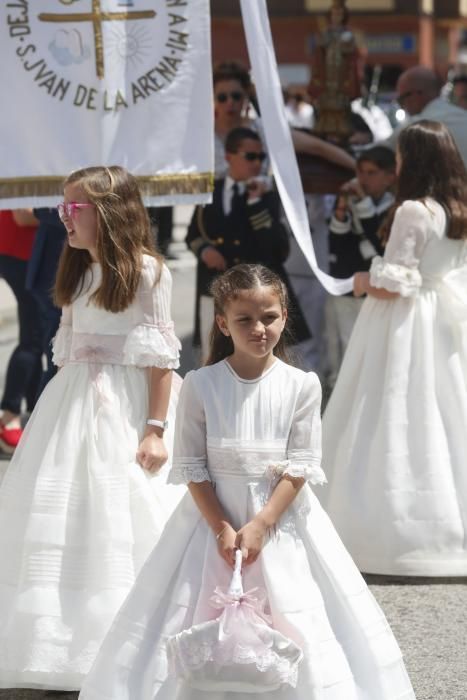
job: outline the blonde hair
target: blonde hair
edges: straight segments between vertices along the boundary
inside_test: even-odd
[[[152,256],[161,261],[162,257],[156,250],[150,223],[135,177],[120,166],[95,166],[72,172],[64,182],[64,186],[78,184],[83,190],[91,203],[95,204],[97,215],[97,236],[96,247],[98,259],[102,267],[102,282],[91,298],[94,304],[112,312],[123,311],[134,301],[141,273],[143,252]],[[88,251],[65,245],[59,263],[54,292],[54,301],[59,306],[69,305],[82,290],[85,274],[92,261]]]

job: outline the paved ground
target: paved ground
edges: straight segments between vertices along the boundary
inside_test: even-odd
[[[467,700],[467,579],[433,579],[371,576],[366,578],[373,593],[383,609],[403,651],[407,668],[415,690],[417,700]]]
[[[467,579],[457,579],[435,581],[427,579],[410,579],[371,576],[367,578],[371,589],[383,609],[403,651],[406,663],[418,700],[467,700]],[[0,700],[76,700],[78,694],[60,694],[46,695],[41,691],[0,690]],[[376,697],[367,700],[381,700]]]
[[[395,633],[404,654],[407,667],[415,689],[417,700],[467,700],[467,579],[411,579],[396,577],[367,576],[369,586],[383,609]],[[181,260],[171,264],[174,282],[173,313],[177,331],[183,343],[181,374],[194,366],[195,360],[191,348],[191,335],[193,308],[194,270],[189,257],[182,255]],[[2,381],[5,365],[13,346],[16,334],[16,327],[14,321],[14,308],[0,279],[0,385]],[[41,691],[0,690],[0,700],[76,700],[77,694],[45,694]],[[181,250],[179,245],[176,252]]]

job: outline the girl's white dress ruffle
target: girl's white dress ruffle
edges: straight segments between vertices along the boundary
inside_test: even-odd
[[[150,478],[134,460],[148,415],[148,370],[149,366],[178,367],[179,344],[170,325],[171,273],[146,255],[139,288],[133,304],[125,311],[114,315],[89,304],[89,297],[100,282],[100,265],[93,265],[86,278],[83,292],[63,314],[62,324],[54,343],[55,362],[63,367],[45,389],[25,431],[0,488],[0,687],[39,687],[78,690],[95,657],[108,628],[183,491],[182,487],[164,486],[166,476]],[[177,391],[172,395],[170,412],[173,429]]]
[[[383,615],[310,488],[305,485],[271,536],[257,561],[244,569],[243,584],[246,591],[259,587],[266,589],[274,627],[302,648],[304,655],[296,678],[290,678],[291,685],[261,695],[266,700],[415,700],[399,648]],[[264,506],[277,479],[286,472],[303,477],[313,485],[326,481],[320,466],[320,385],[315,374],[307,374],[278,360],[257,380],[247,381],[238,377],[226,361],[188,374],[183,383],[178,408],[173,473],[174,481],[214,481],[217,494],[235,528],[240,528]],[[228,587],[232,571],[217,553],[216,538],[187,493],[169,521],[164,532],[117,617],[84,684],[79,700],[207,700],[231,700],[257,697],[249,693],[209,692],[194,690],[168,673],[166,646],[167,638],[199,623],[216,618],[220,613],[208,603],[216,587]],[[208,649],[190,650],[184,664],[197,665]]]
[[[384,258],[374,258],[370,274],[372,285],[400,294],[392,300],[366,299],[356,323],[335,388],[325,412],[323,424],[323,456],[329,484],[322,492],[322,501],[350,553],[361,570],[369,573],[432,576],[467,576],[467,242],[446,238],[446,216],[442,207],[431,199],[424,202],[407,201],[397,210]]]

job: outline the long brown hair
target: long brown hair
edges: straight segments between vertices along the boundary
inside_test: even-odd
[[[120,166],[96,166],[75,171],[65,180],[64,185],[78,184],[83,190],[91,203],[95,204],[97,215],[97,237],[96,248],[99,261],[102,267],[102,282],[91,298],[96,305],[112,312],[124,311],[134,300],[140,278],[143,252],[162,260],[162,257],[156,251],[148,215],[142,201],[136,179],[130,173]],[[82,290],[85,274],[92,261],[88,251],[65,245],[59,263],[54,292],[54,300],[57,306],[69,305]]]
[[[446,211],[449,222],[447,236],[452,239],[467,239],[467,172],[465,166],[449,130],[442,124],[436,121],[422,120],[409,126],[402,131],[398,140],[398,150],[401,162],[396,191],[396,200],[380,230],[380,234],[384,242],[388,240],[396,209],[406,200],[423,200],[429,197],[441,204]]]
[[[245,264],[240,264],[231,268],[214,280],[211,286],[211,291],[214,301],[214,309],[215,315],[224,315],[228,303],[237,298],[240,291],[250,291],[262,287],[270,287],[277,296],[283,312],[287,312],[289,303],[287,289],[278,275],[269,269],[261,265]],[[233,342],[230,336],[225,336],[219,328],[215,319],[210,334],[210,350],[206,365],[212,365],[233,354],[234,350]],[[290,356],[286,349],[288,335],[287,323],[278,342],[273,351],[274,355],[286,362],[290,362]]]

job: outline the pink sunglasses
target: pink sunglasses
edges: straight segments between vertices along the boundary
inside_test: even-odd
[[[95,205],[91,203],[65,202],[57,204],[57,208],[59,216],[62,221],[66,218],[73,219],[74,215],[76,211],[85,208],[94,207]]]

